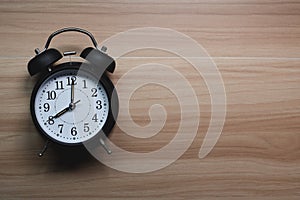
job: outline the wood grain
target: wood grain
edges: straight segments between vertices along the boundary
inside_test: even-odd
[[[225,0],[203,1],[113,1],[107,2],[79,0],[75,1],[1,1],[0,8],[0,84],[0,199],[167,199],[300,199],[300,29],[300,2],[294,1],[249,0],[245,1]],[[135,174],[119,172],[103,165],[87,154],[85,158],[74,161],[59,154],[54,148],[50,148],[42,159],[35,156],[43,144],[43,140],[33,126],[29,111],[29,103],[31,92],[36,80],[28,75],[26,65],[36,47],[42,47],[49,33],[64,26],[77,26],[85,28],[94,33],[99,41],[119,32],[132,28],[148,26],[168,27],[182,32],[190,36],[205,47],[217,65],[223,77],[227,98],[227,113],[225,125],[221,137],[212,152],[202,160],[197,157],[209,124],[211,113],[210,97],[203,78],[197,76],[189,64],[180,58],[160,52],[148,51],[135,52],[117,60],[117,70],[111,77],[115,84],[133,66],[154,62],[170,65],[184,75],[196,91],[201,111],[200,124],[197,135],[190,148],[176,162],[161,170],[144,174]],[[128,136],[118,126],[112,131],[111,140],[124,149],[135,152],[149,152],[160,148],[168,143],[175,135],[180,121],[180,113],[178,102],[172,93],[165,88],[155,85],[148,85],[141,88],[134,93],[130,102],[130,112],[136,123],[142,125],[149,123],[148,109],[155,103],[163,104],[169,115],[165,127],[154,137],[147,139],[138,139]],[[78,51],[89,44],[87,38],[74,34],[67,34],[54,40],[53,46],[65,50],[73,49]],[[126,123],[126,119],[119,118],[120,123]],[[165,76],[171,82],[177,81]],[[149,93],[155,97],[149,99]]]

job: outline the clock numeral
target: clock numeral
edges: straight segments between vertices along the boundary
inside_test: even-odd
[[[84,123],[84,132],[89,132],[90,129],[88,125],[90,124],[88,123]]]
[[[47,121],[49,125],[53,125],[54,123],[53,117],[51,116],[50,115]]]
[[[98,119],[97,114],[93,114],[95,115],[92,117],[92,119],[94,122],[98,122]]]
[[[77,85],[76,78],[77,80],[76,76],[71,76],[73,77],[67,77],[67,84],[68,86],[72,85],[72,83],[75,85]]]
[[[63,85],[63,81],[57,81],[55,82],[56,84],[56,90],[60,90],[64,89]]]
[[[60,124],[58,125],[59,131],[61,134],[63,129],[63,124]]]
[[[87,87],[87,85],[86,80],[83,80],[83,89],[86,89]]]
[[[96,109],[100,110],[101,108],[102,110],[102,104],[101,100],[97,100],[96,103],[97,104]]]
[[[71,134],[72,136],[76,136],[77,134],[77,132],[76,127],[72,127],[71,130]]]
[[[96,88],[92,88],[91,90],[92,94],[92,97],[97,97],[97,89]]]
[[[50,110],[50,106],[49,103],[45,103],[43,106],[44,108],[44,112],[48,112]]]
[[[54,91],[47,91],[47,100],[54,100],[56,97],[56,92]]]

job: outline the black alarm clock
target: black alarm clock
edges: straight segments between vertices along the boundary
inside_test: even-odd
[[[28,71],[31,76],[38,74],[40,76],[33,90],[30,105],[30,109],[33,122],[39,132],[47,139],[44,147],[39,156],[43,155],[50,141],[57,144],[68,147],[81,146],[86,142],[91,142],[98,143],[103,146],[108,153],[111,153],[101,136],[103,134],[108,135],[114,126],[118,112],[118,97],[114,86],[106,72],[113,73],[116,65],[114,59],[105,53],[106,47],[99,48],[95,39],[91,33],[85,30],[78,28],[65,28],[56,31],[49,36],[43,51],[36,49],[36,55],[28,62]],[[48,48],[53,37],[61,33],[70,31],[82,33],[88,36],[92,41],[94,47],[85,48],[79,56],[87,61],[85,62],[68,62],[55,64],[65,56],[75,55],[77,53],[73,51],[61,53],[56,49],[52,48]]]

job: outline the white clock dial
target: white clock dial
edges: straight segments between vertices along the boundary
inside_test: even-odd
[[[43,132],[55,140],[65,144],[74,144],[83,142],[88,140],[97,134],[103,127],[107,119],[109,112],[109,100],[104,87],[99,81],[88,73],[82,72],[78,75],[76,69],[66,69],[57,72],[48,77],[40,86],[37,91],[34,102],[34,112],[36,116],[36,120]]]

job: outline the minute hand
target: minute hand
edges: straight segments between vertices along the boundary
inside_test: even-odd
[[[72,79],[71,90],[71,102],[69,103],[74,103],[74,82]]]

